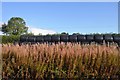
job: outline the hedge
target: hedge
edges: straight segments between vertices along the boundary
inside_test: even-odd
[[[19,42],[20,36],[18,35],[13,35],[7,36],[5,35],[0,35],[1,36],[2,36],[2,40],[1,43],[3,44],[10,43]]]

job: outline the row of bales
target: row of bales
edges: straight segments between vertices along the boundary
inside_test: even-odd
[[[42,36],[44,35],[34,36],[27,36],[23,35],[20,37],[20,41],[21,43],[25,42],[38,43],[49,42],[47,43],[54,42],[76,42],[85,43],[89,43],[93,42],[100,43],[106,42],[106,43],[110,42],[109,43],[113,42],[116,43],[120,43],[120,35],[116,34],[103,34],[99,35],[101,34],[93,35],[87,35],[89,34],[85,35],[80,34],[78,35],[67,35],[63,34],[65,35],[46,35]]]

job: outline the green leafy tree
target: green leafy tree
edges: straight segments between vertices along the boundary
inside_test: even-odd
[[[12,17],[8,22],[6,29],[5,27],[6,32],[4,33],[11,35],[21,35],[27,33],[28,27],[26,27],[26,23],[22,18],[18,17]]]
[[[8,32],[6,28],[7,28],[7,24],[3,23],[5,24],[2,24],[2,27],[0,29],[3,33],[4,34],[6,34],[7,36],[7,32]]]
[[[61,35],[70,35],[68,33],[64,32],[62,32]]]
[[[40,35],[42,35],[42,33],[37,34]]]
[[[74,33],[71,35],[80,35],[80,33]]]
[[[31,32],[30,32],[23,35],[33,36],[35,34]]]

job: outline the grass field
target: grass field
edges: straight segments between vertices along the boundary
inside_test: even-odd
[[[105,45],[97,45],[93,44],[89,45],[84,45],[68,43],[66,46],[63,42],[62,44],[55,44],[51,45],[47,44],[38,44],[28,45],[24,45],[18,46],[20,45],[7,44],[3,44],[2,47],[2,57],[3,63],[2,61],[3,66],[2,73],[3,78],[8,79],[12,78],[11,79],[15,78],[16,79],[18,78],[30,80],[31,79],[42,79],[61,78],[78,78],[82,80],[85,79],[93,79],[97,78],[104,79],[115,79],[115,80],[119,79],[120,75],[120,52],[117,46],[116,45],[112,45],[108,47]]]

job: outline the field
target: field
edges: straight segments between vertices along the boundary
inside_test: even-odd
[[[80,80],[89,79],[113,79],[118,80],[120,76],[120,53],[119,48],[115,45],[105,46],[107,45],[98,45],[94,44],[88,45],[82,45],[75,43],[70,43],[66,44],[63,43],[59,44],[51,44],[53,45],[45,44],[38,44],[28,45],[24,45],[18,46],[20,45],[7,44],[3,44],[2,47],[2,62],[3,66],[2,77],[5,79],[14,79],[12,78],[18,79],[18,78],[30,80],[31,79],[43,79],[60,78],[79,78]]]

